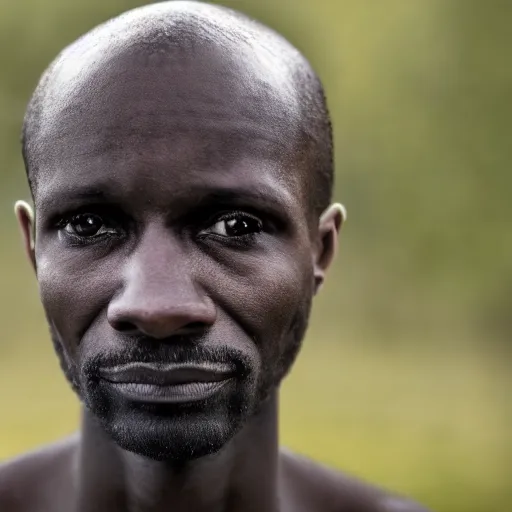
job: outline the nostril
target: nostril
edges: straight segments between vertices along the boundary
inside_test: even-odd
[[[202,330],[205,328],[205,324],[202,322],[197,321],[195,322],[191,322],[184,326],[184,329],[191,330]]]
[[[163,339],[177,335],[198,335],[214,323],[216,316],[216,311],[212,304],[204,304],[197,301],[181,301],[177,304],[172,303],[167,297],[159,297],[155,299],[147,300],[145,304],[136,304],[133,298],[123,296],[124,301],[120,299],[110,304],[107,315],[111,327],[117,331],[127,334],[142,334],[157,339]]]
[[[114,327],[115,329],[121,332],[129,332],[137,330],[137,328],[133,323],[125,321],[116,321]]]
[[[159,338],[163,334],[157,334],[157,330],[159,332],[159,327],[154,321],[147,325],[143,322],[121,320],[117,320],[111,324],[116,331],[126,333],[128,334],[138,332],[143,332],[149,335],[155,335]],[[199,321],[195,321],[186,324],[177,329],[173,329],[171,334],[194,334],[203,331],[206,327],[206,323]],[[164,326],[165,336],[169,335],[168,329]]]

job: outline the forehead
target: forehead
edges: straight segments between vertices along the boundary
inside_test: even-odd
[[[297,155],[299,149],[302,120],[299,97],[289,68],[283,65],[276,67],[275,55],[262,47],[244,43],[236,50],[217,45],[181,48],[153,47],[149,50],[143,45],[123,45],[76,47],[56,68],[49,82],[35,153],[38,168],[44,179],[38,179],[38,193],[81,184],[117,182],[117,186],[145,190],[144,185],[151,184],[160,190],[214,180],[233,186],[243,183],[250,187],[265,183],[283,187],[298,197],[302,194],[300,184],[302,180]]]

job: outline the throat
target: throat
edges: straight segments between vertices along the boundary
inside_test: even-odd
[[[255,512],[263,510],[267,512],[277,512],[278,475],[277,392],[268,398],[259,410],[229,442],[219,452],[188,462],[180,463],[157,461],[123,450],[115,444],[89,412],[84,411],[77,471],[77,479],[76,512],[158,512],[172,510],[176,512]]]

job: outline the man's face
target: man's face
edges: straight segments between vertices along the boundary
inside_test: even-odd
[[[54,103],[42,124],[36,195],[36,224],[35,260],[42,301],[64,370],[85,405],[120,447],[157,459],[187,460],[217,451],[241,428],[290,368],[305,330],[314,286],[311,228],[303,175],[296,158],[298,116],[286,93],[280,98],[270,77],[254,81],[245,64],[194,60],[179,57],[170,68],[131,56],[118,58],[78,80],[57,79]]]

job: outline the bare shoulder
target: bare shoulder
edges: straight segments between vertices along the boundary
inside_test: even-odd
[[[40,510],[43,503],[51,503],[55,497],[55,490],[63,487],[70,475],[70,466],[77,443],[78,437],[74,436],[0,464],[0,510],[5,510],[11,512],[20,512]]]
[[[293,509],[303,512],[429,512],[426,508],[404,497],[399,496],[313,461],[305,457],[293,453],[287,450],[281,450],[281,474],[285,491],[288,496],[287,501],[293,503]]]

